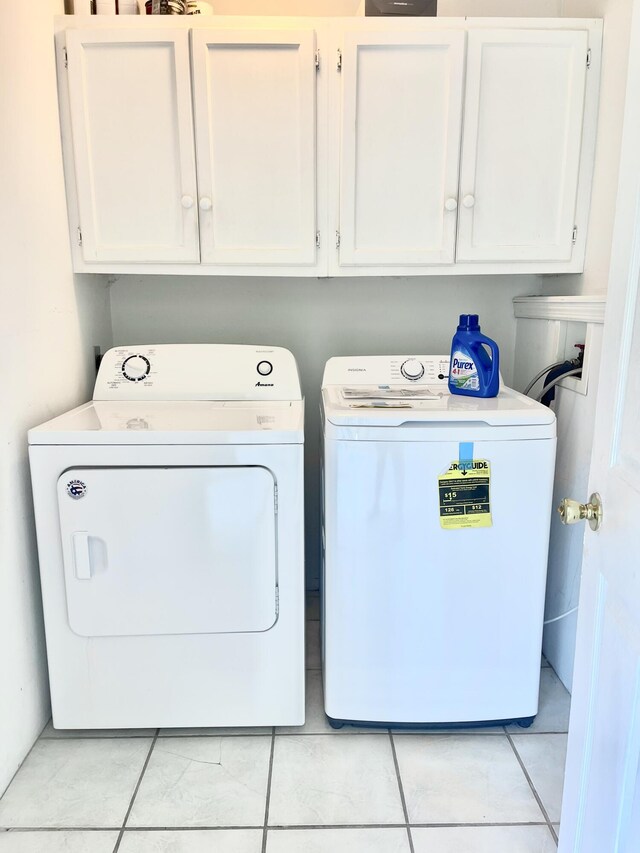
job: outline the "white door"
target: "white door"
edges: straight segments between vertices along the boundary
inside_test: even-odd
[[[450,263],[454,261],[465,37],[464,31],[443,31],[405,34],[383,32],[345,33],[342,60],[342,123],[339,220],[341,265],[412,265]]]
[[[195,117],[199,194],[202,263],[248,265],[315,264],[316,252],[315,128],[316,79],[314,31],[242,31],[201,29],[192,31]]]
[[[471,30],[468,40],[464,130],[460,176],[460,202],[456,260],[460,261],[556,261],[571,260],[581,142],[588,43],[588,31],[508,30]]]
[[[70,103],[83,257],[87,262],[199,262],[195,158],[192,116],[188,32],[175,30],[70,30],[66,34]]]
[[[630,47],[630,65],[614,235],[589,491],[600,492],[604,510],[603,525],[597,533],[586,529],[568,751],[559,850],[563,853],[635,853],[640,849],[640,540],[637,528],[640,509],[640,99],[640,2],[636,0]],[[584,501],[587,496],[571,496]]]
[[[69,625],[74,632],[84,637],[268,631],[276,621],[276,524],[273,474],[264,467],[253,467],[131,468],[80,468],[65,471],[58,480],[58,497]]]

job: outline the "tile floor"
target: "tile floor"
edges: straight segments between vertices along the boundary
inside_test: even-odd
[[[456,733],[425,734],[389,731],[331,730],[323,715],[317,599],[311,596],[307,610],[307,719],[303,728],[152,730],[97,732],[61,732],[47,726],[0,802],[0,853],[338,853],[555,853],[560,810],[570,697],[551,668],[542,663],[540,713],[529,731],[514,727]]]

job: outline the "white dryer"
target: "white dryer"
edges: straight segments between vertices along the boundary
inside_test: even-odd
[[[61,728],[178,727],[297,725],[304,721],[303,412],[297,366],[291,353],[283,348],[216,345],[146,345],[111,349],[102,360],[92,401],[29,431],[29,439],[54,727]]]
[[[516,721],[528,726],[537,712],[547,557],[556,443],[553,411],[504,386],[496,399],[450,396],[447,386],[449,356],[335,357],[326,364],[322,392],[324,435],[324,500],[323,641],[325,710],[332,724],[457,725]]]

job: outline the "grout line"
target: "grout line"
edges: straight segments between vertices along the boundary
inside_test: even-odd
[[[268,830],[268,822],[270,802],[272,778],[276,733],[275,735],[275,727],[273,727],[272,732],[271,749],[270,754],[267,785],[264,822],[261,849],[261,853],[266,853]]]
[[[567,730],[531,731],[524,730],[514,732],[506,731],[502,728],[487,728],[486,730],[456,729],[390,729],[394,735],[402,737],[415,735],[434,736],[494,736],[508,734],[530,737],[553,734],[558,735],[567,735]],[[291,729],[291,726],[279,726],[275,727],[277,736],[309,736],[383,734],[389,734],[389,728],[346,727],[342,730],[310,732],[296,731],[276,731],[282,728]],[[178,738],[205,738],[218,737],[222,738],[243,737],[272,737],[271,732],[260,732],[239,730],[235,732],[217,732],[214,727],[210,733],[195,733],[179,734],[171,733],[170,729],[162,730],[157,739]],[[41,736],[38,740],[59,742],[72,741],[81,739],[94,741],[109,739],[116,740],[139,739],[153,737],[153,735],[108,735],[88,736],[79,734],[62,737]]]
[[[114,848],[112,853],[118,853],[119,848],[121,843],[126,825],[133,807],[134,803],[147,768],[159,734],[159,729],[157,729],[154,736],[140,774],[123,821],[122,826]]]
[[[389,734],[389,729],[375,729],[371,730],[365,729],[347,730],[343,729],[334,731],[310,732],[292,732],[288,731],[280,732],[276,731],[277,737],[304,737],[331,736],[335,737],[356,736],[372,735],[377,736]]]
[[[525,776],[535,798],[544,817],[548,827],[557,843],[557,838],[547,811],[535,787],[522,759],[518,752],[511,735],[507,731],[506,735],[519,764]]]
[[[125,828],[124,832],[162,832],[223,831],[264,830],[264,824],[259,825],[199,826],[138,826]],[[0,833],[17,834],[34,832],[49,833],[74,832],[119,832],[123,828],[118,826],[106,826],[102,827],[88,826],[78,826],[46,827],[31,826],[29,827],[0,827]],[[293,830],[350,829],[365,829],[369,828],[382,829],[390,828],[401,829],[406,828],[406,824],[373,824],[324,824],[272,825],[268,828],[280,831]],[[482,823],[410,823],[411,828],[498,827],[549,827],[545,821]]]
[[[151,733],[141,734],[114,735],[98,735],[72,734],[63,736],[47,735],[40,738],[43,741],[51,741],[62,742],[82,739],[95,741],[108,739],[115,740],[140,739],[148,739],[155,736]]]
[[[119,832],[121,826],[106,826],[102,827],[88,826],[67,826],[53,827],[47,826],[41,827],[37,826],[21,827],[0,827],[0,833],[15,834],[36,832],[40,833],[49,832],[47,833],[70,832]]]
[[[355,829],[407,829],[406,824],[402,823],[378,824],[315,824],[287,825],[270,825],[269,830],[286,831],[292,831],[309,830],[313,831],[329,829],[338,829],[342,830]]]
[[[403,810],[410,851],[410,853],[414,853],[414,848],[413,841],[409,825],[409,819],[407,806],[403,788],[397,756],[392,731],[388,732],[396,776]]]
[[[471,828],[494,827],[544,827],[548,826],[546,822],[542,820],[541,821],[497,822],[499,823],[491,822],[445,823],[412,823],[411,828],[444,828],[467,827]]]

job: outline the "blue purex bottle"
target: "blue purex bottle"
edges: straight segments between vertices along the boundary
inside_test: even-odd
[[[486,398],[498,396],[499,388],[499,349],[497,343],[481,333],[478,314],[462,314],[452,342],[451,358],[448,383],[450,392],[454,394]],[[487,352],[486,347],[490,349],[491,355]]]

